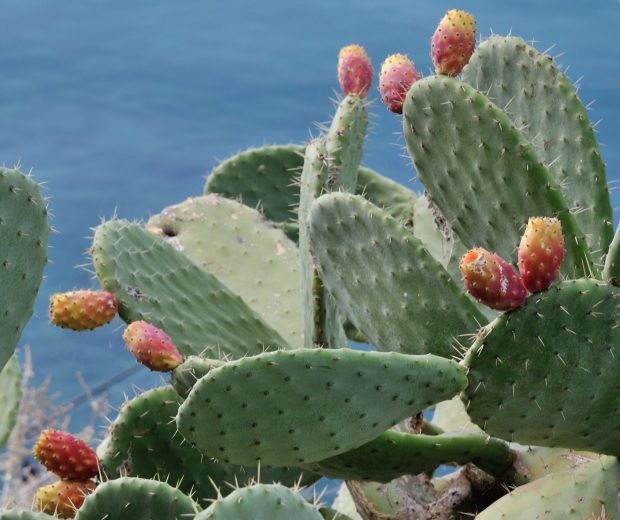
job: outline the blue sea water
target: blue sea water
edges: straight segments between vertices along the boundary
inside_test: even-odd
[[[86,270],[74,267],[84,263],[92,227],[115,214],[127,219],[146,219],[166,206],[202,192],[205,174],[221,159],[252,145],[306,141],[316,121],[327,121],[334,110],[330,98],[336,88],[335,67],[338,48],[350,43],[364,44],[377,70],[383,57],[396,51],[408,54],[423,73],[430,71],[429,38],[446,8],[464,8],[476,15],[480,34],[511,33],[533,40],[541,51],[557,43],[551,52],[575,80],[582,77],[580,95],[585,102],[593,101],[591,120],[603,119],[597,128],[610,180],[620,180],[620,103],[620,2],[616,0],[534,1],[393,1],[275,0],[198,0],[68,1],[4,0],[1,5],[3,31],[0,46],[0,162],[11,166],[18,163],[45,184],[56,232],[51,238],[50,262],[36,307],[36,315],[25,330],[20,345],[31,345],[38,382],[49,374],[63,401],[82,393],[75,375],[79,371],[92,386],[134,364],[121,342],[121,324],[82,334],[57,329],[47,324],[47,304],[50,293],[97,285]],[[374,125],[365,148],[364,163],[415,189],[410,159],[403,157],[400,121],[377,103],[372,107]],[[143,370],[109,392],[115,406],[136,387],[147,388],[160,380]],[[76,409],[74,428],[84,422],[88,409]]]

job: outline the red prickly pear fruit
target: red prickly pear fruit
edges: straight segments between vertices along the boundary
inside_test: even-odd
[[[98,459],[95,451],[80,439],[68,433],[50,429],[42,431],[38,440],[33,449],[34,456],[49,470],[63,479],[80,481],[84,481],[92,478],[98,474]]]
[[[404,101],[407,93],[413,83],[421,78],[412,61],[402,54],[394,54],[387,57],[382,64],[379,79],[380,77],[379,91],[383,102],[389,110],[395,113],[401,114]]]
[[[543,217],[531,217],[521,240],[518,251],[518,266],[524,286],[532,293],[543,291],[547,289],[555,279],[565,254],[564,241],[560,222],[557,218]]]
[[[93,329],[108,323],[115,317],[118,309],[118,302],[114,294],[104,291],[80,290],[71,292],[53,294],[50,300],[49,315],[51,323],[62,328],[67,328],[78,331]]]
[[[372,85],[373,72],[371,62],[362,46],[356,45],[349,45],[341,49],[339,53],[338,66],[338,80],[342,91],[345,95],[354,94],[364,98]]]
[[[140,363],[155,371],[166,372],[171,371],[183,362],[183,358],[174,345],[171,339],[160,329],[143,321],[137,321],[130,324],[123,334],[123,338],[129,350]]]
[[[463,278],[463,282],[467,291],[480,302],[495,310],[506,311],[515,309],[522,305],[526,296],[526,291],[514,268],[499,256],[491,253],[481,247],[468,251],[461,259],[459,267]]]
[[[469,60],[474,50],[476,34],[476,25],[473,16],[461,10],[449,10],[443,17],[431,39],[431,53],[436,73],[452,76],[458,75]]]
[[[44,486],[38,489],[36,493],[36,507],[38,511],[59,517],[65,519],[74,518],[78,510],[82,505],[86,496],[91,493],[96,487],[96,483],[89,481],[76,481],[60,480],[50,485]]]

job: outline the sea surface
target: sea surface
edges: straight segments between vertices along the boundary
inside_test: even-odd
[[[47,321],[47,303],[51,293],[98,285],[91,277],[86,252],[94,225],[111,216],[142,220],[170,205],[202,192],[205,176],[220,160],[251,146],[272,143],[303,142],[316,133],[314,123],[328,121],[333,112],[337,50],[350,42],[364,45],[377,71],[383,58],[396,51],[408,54],[425,75],[431,72],[429,39],[446,8],[462,8],[474,13],[482,36],[493,33],[521,35],[549,53],[581,84],[579,94],[586,103],[592,101],[590,117],[596,125],[609,180],[620,180],[620,2],[616,0],[538,1],[393,1],[198,0],[68,1],[3,0],[0,4],[2,28],[0,43],[0,164],[19,165],[44,184],[53,216],[50,259],[34,316],[21,338],[20,349],[31,346],[37,382],[51,375],[53,390],[60,392],[59,402],[69,401],[82,393],[76,373],[93,387],[133,365],[121,341],[122,321],[93,332],[79,333],[53,328]],[[372,128],[365,147],[364,163],[410,187],[419,189],[410,159],[403,155],[400,118],[388,113],[378,101],[372,106]],[[108,389],[109,399],[116,407],[137,388],[149,388],[162,380],[144,370]],[[88,406],[75,409],[72,427],[79,430],[89,416]],[[613,195],[614,207],[620,202],[617,193]]]

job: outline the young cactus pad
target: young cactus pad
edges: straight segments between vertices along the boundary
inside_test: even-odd
[[[16,423],[22,394],[21,379],[21,370],[16,356],[15,355],[10,358],[8,362],[0,372],[0,395],[2,399],[0,410],[0,450],[4,447]]]
[[[16,170],[0,168],[0,242],[2,246],[0,254],[0,325],[0,371],[4,367],[13,354],[24,327],[32,315],[34,302],[40,286],[44,267],[47,261],[47,243],[49,230],[46,203],[40,193],[39,186],[29,177]]]
[[[555,285],[548,290],[531,296],[521,308],[501,316],[479,338],[468,353],[464,363],[469,367],[468,377],[470,384],[463,397],[472,420],[489,434],[524,444],[577,449],[615,455],[620,454],[620,400],[617,375],[620,367],[620,352],[615,350],[620,341],[620,330],[618,326],[619,289],[594,280],[571,280]]]
[[[378,436],[389,427],[431,405],[454,395],[467,385],[465,375],[455,362],[435,356],[410,356],[396,353],[364,352],[347,349],[303,349],[268,353],[228,363],[207,373],[195,386],[179,410],[177,421],[180,432],[207,455],[238,464],[254,465],[259,460],[267,466],[295,465],[317,461],[356,448]]]

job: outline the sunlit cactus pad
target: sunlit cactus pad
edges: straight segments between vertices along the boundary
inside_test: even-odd
[[[148,231],[162,237],[198,265],[216,277],[235,293],[269,325],[280,333],[289,344],[299,347],[303,345],[303,319],[301,309],[299,255],[296,245],[258,211],[235,201],[211,193],[207,196],[191,198],[182,203],[167,207],[158,215],[151,218],[145,227]]]
[[[92,250],[93,261],[98,276],[105,289],[115,294],[119,301],[119,314],[127,322],[143,320],[163,330],[171,337],[177,348],[183,355],[198,354],[213,357],[218,357],[226,354],[239,357],[247,353],[261,352],[266,348],[288,347],[286,341],[243,302],[241,298],[233,293],[214,276],[197,266],[184,255],[162,239],[152,236],[139,225],[119,220],[112,220],[98,227],[95,233]]]
[[[180,407],[177,422],[181,433],[207,455],[239,464],[255,465],[258,460],[268,466],[293,465],[317,461],[353,449],[371,440],[396,423],[435,403],[455,395],[467,385],[464,373],[455,362],[435,356],[409,356],[396,353],[362,352],[346,349],[304,349],[269,353],[228,363],[207,373],[194,387],[188,398]]]
[[[531,296],[524,306],[513,312],[504,314],[492,324],[486,336],[481,336],[468,353],[465,362],[469,369],[469,386],[463,395],[470,417],[489,434],[524,444],[569,448],[616,455],[620,453],[620,395],[618,391],[618,372],[620,368],[620,333],[618,317],[619,289],[594,280],[574,280],[563,282],[544,292]]]

